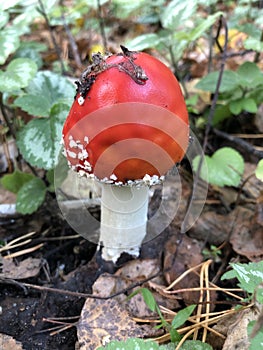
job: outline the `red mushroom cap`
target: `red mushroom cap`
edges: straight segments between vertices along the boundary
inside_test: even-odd
[[[176,163],[181,161],[187,148],[189,135],[188,124],[188,114],[179,83],[168,67],[154,57],[144,53],[131,52],[124,48],[123,54],[117,54],[104,59],[98,54],[94,59],[93,63],[83,74],[78,85],[77,94],[63,128],[63,139],[67,158],[70,164],[74,169],[82,174],[94,174],[96,178],[110,183],[123,184],[142,179],[161,177]]]

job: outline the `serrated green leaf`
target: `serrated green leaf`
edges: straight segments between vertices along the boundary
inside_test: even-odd
[[[111,350],[158,350],[159,346],[156,342],[152,341],[145,341],[141,339],[135,338],[131,338],[124,341],[112,341],[106,346],[104,347],[100,347],[96,350],[104,350],[102,349]]]
[[[193,312],[196,307],[196,305],[191,305],[179,311],[175,317],[173,318],[172,323],[172,327],[176,329],[183,325],[187,320]]]
[[[161,39],[157,34],[153,33],[147,33],[149,34],[144,34],[137,37],[127,43],[127,47],[131,50],[136,50],[140,51],[144,50],[148,48],[154,48],[160,43]]]
[[[34,77],[37,71],[37,67],[36,63],[32,60],[28,58],[16,58],[18,59],[13,59],[8,66],[7,69],[8,72],[12,72],[17,76],[18,76],[21,81],[21,88],[23,88],[27,86],[29,81]]]
[[[21,84],[20,80],[16,78],[12,72],[4,72],[0,71],[0,91],[3,92],[10,92],[15,91],[20,89]]]
[[[69,111],[69,107],[67,105],[59,103],[52,107],[48,118],[40,118],[31,120],[18,134],[17,143],[21,153],[23,156],[31,165],[48,170],[54,168],[57,162],[58,155],[61,147],[60,145],[62,129],[64,122]]]
[[[236,72],[229,70],[225,70],[227,71],[224,71],[221,83],[219,90],[219,92],[228,92],[234,90],[238,87],[240,83],[238,75]],[[212,72],[207,75],[203,78],[196,84],[196,88],[206,91],[209,91],[213,93],[216,91],[216,87],[219,75],[219,72]]]
[[[38,116],[47,117],[49,114],[51,106],[50,107],[50,102],[46,96],[45,98],[45,95],[41,96],[37,96],[32,94],[27,94],[17,98],[14,102],[16,106],[27,112],[29,114],[33,116]]]
[[[4,188],[14,193],[17,193],[23,185],[34,178],[34,175],[28,173],[20,172],[22,171],[16,169],[12,174],[8,174],[3,176],[0,181]]]
[[[69,82],[66,78],[62,77],[57,74],[47,71],[37,73],[35,77],[30,83],[26,89],[26,94],[20,97],[15,100],[15,104],[28,113],[35,116],[48,116],[53,105],[60,103],[71,105],[73,98],[75,94],[75,88],[73,84]]]
[[[192,0],[191,2],[178,0],[172,0],[165,6],[163,11],[162,12],[160,17],[163,27],[172,30],[176,30],[180,25],[188,20],[191,16],[195,14],[197,7],[198,0]]]
[[[211,157],[205,156],[206,163],[208,170],[208,183],[219,186],[238,186],[244,171],[244,160],[240,154],[240,153],[233,149],[228,147],[224,147],[216,151]],[[193,161],[193,165],[194,171],[197,171],[200,157],[198,155]],[[203,180],[207,181],[206,177],[204,176],[202,166],[200,175]]]
[[[225,279],[234,278],[234,277],[238,279],[240,287],[247,292],[252,294],[260,283],[262,283],[263,279],[263,261],[259,261],[261,262],[253,263],[251,262],[247,264],[235,263],[231,263],[230,265],[233,269],[233,271],[229,271],[224,274],[221,279],[223,280]]]
[[[5,92],[9,92],[17,90],[26,87],[31,79],[33,78],[37,71],[37,67],[36,63],[32,60],[27,58],[18,58],[12,60],[8,66],[5,72],[0,71],[0,91]]]
[[[255,172],[256,177],[260,180],[263,181],[263,159],[262,159],[258,162]]]
[[[42,180],[38,178],[35,178],[23,185],[20,189],[17,194],[16,207],[17,211],[22,214],[31,214],[37,210],[44,201],[46,193],[46,188],[45,184]]]
[[[0,49],[1,47],[0,54],[0,65],[3,65],[6,61],[10,54],[15,52],[15,51],[19,46],[19,41],[20,43],[19,37],[19,33],[13,28],[5,28],[0,31]]]
[[[46,45],[31,41],[33,42],[21,42],[20,46],[19,47],[14,56],[14,58],[29,58],[33,60],[37,65],[39,70],[43,66],[43,62],[42,58],[39,52],[45,51],[47,49]]]

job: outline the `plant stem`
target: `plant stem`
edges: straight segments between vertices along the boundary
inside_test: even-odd
[[[146,229],[148,205],[148,186],[139,185],[140,187],[119,186],[107,184],[102,184],[101,211],[101,222],[100,241],[103,246],[102,253],[103,260],[110,260],[115,263],[123,252],[130,254],[136,257],[139,256],[141,244],[146,234]]]
[[[38,0],[39,6],[38,10],[40,14],[44,17],[45,20],[51,36],[51,39],[53,43],[57,56],[61,66],[61,70],[63,75],[67,74],[66,73],[66,71],[63,60],[61,56],[61,50],[58,45],[56,39],[51,25],[43,3],[42,0]]]

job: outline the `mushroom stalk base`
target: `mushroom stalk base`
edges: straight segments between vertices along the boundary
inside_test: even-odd
[[[101,209],[101,217],[100,242],[103,247],[102,250],[102,257],[104,260],[117,261],[121,254],[125,252],[133,256],[138,257],[140,253],[140,247],[143,240],[146,235],[147,216],[148,206],[148,185],[140,185],[140,187],[119,186],[107,184],[102,184]]]

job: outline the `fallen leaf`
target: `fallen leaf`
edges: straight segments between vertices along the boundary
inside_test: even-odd
[[[251,321],[257,320],[258,316],[258,312],[257,312],[253,309],[247,309],[237,314],[236,320],[233,324],[229,326],[227,334],[227,337],[222,350],[248,350],[250,345],[247,330],[248,323]]]
[[[131,337],[141,337],[145,336],[145,333],[141,326],[137,325],[135,321],[132,320],[125,308],[114,299],[103,300],[97,299],[87,299],[82,310],[80,319],[77,326],[77,333],[80,349],[81,350],[93,350],[100,346],[103,346],[112,340],[125,340]]]
[[[263,259],[263,231],[262,226],[257,223],[257,217],[252,210],[240,207],[237,207],[231,214],[229,218],[229,223],[233,223],[232,227],[232,231],[230,241],[235,252],[241,255],[246,256],[250,260],[255,262],[259,261]]]
[[[28,258],[22,261],[21,261],[16,264],[15,265],[14,260],[10,259],[2,259],[1,263],[2,265],[2,272],[0,273],[0,277],[8,278],[13,279],[24,279],[37,276],[38,275],[42,265],[41,259],[33,258]]]
[[[18,342],[12,337],[8,335],[0,333],[0,349],[3,350],[23,350],[22,343]]]
[[[180,244],[176,235],[173,235],[168,241],[165,246],[164,259],[164,275],[168,284],[170,284],[175,280],[182,274],[191,267],[197,266],[199,264],[203,261],[203,259],[200,246],[197,241],[184,235]],[[199,287],[199,279],[198,275],[194,273],[190,273],[187,277],[178,282],[175,287],[177,289]],[[178,293],[177,296],[183,299],[186,304],[189,305],[198,302],[199,292],[188,292]]]

